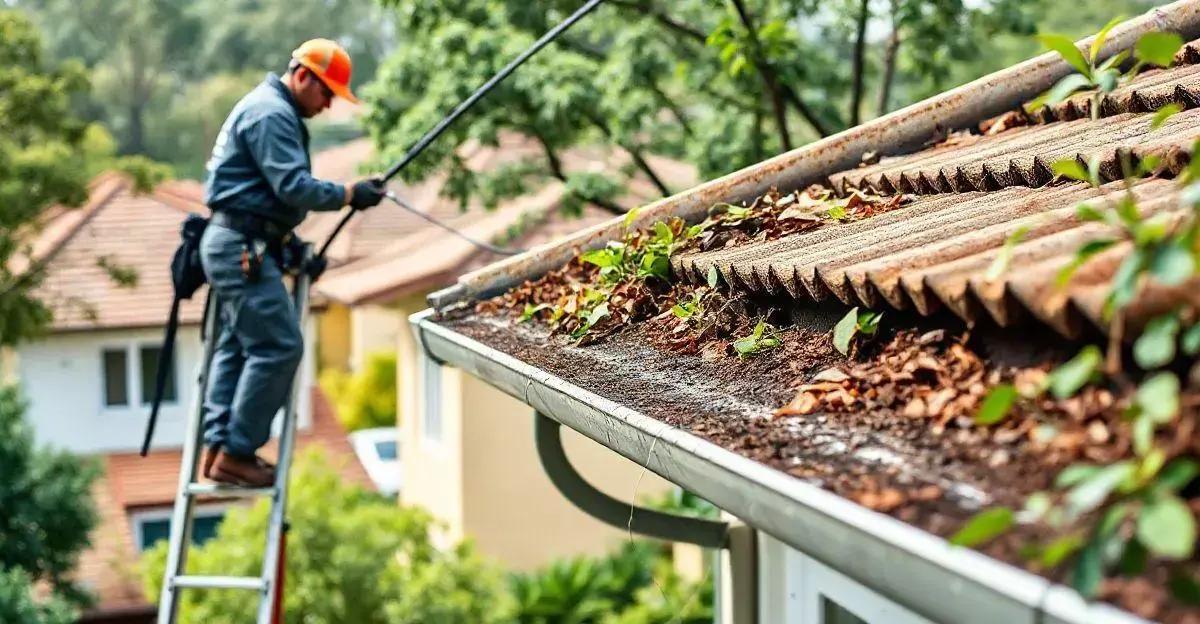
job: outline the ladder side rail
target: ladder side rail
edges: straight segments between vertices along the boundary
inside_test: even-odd
[[[177,618],[180,600],[179,588],[174,586],[174,579],[185,574],[188,550],[190,545],[195,499],[187,493],[188,486],[196,480],[203,435],[203,407],[209,379],[209,370],[218,337],[219,302],[215,293],[210,289],[203,323],[204,333],[203,352],[196,375],[196,394],[192,399],[180,470],[178,487],[171,519],[168,553],[158,611],[158,624],[173,624]]]
[[[294,374],[285,406],[280,436],[278,460],[276,466],[276,489],[270,511],[263,562],[263,574],[265,595],[261,597],[257,619],[258,624],[271,624],[273,616],[274,593],[280,590],[277,584],[278,563],[281,557],[283,533],[285,529],[289,471],[294,449],[297,423],[296,408],[304,372],[304,360]],[[302,335],[306,333],[309,313],[308,306],[310,279],[303,267],[295,278],[293,293],[293,303]],[[305,244],[301,266],[306,268],[313,255],[312,244]],[[305,349],[309,336],[305,336]]]

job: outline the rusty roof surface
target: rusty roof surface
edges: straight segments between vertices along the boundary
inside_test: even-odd
[[[1133,245],[1124,241],[1091,258],[1067,283],[1057,278],[1084,242],[1107,238],[1123,238],[1114,226],[1080,220],[1075,209],[1081,202],[1102,208],[1123,195],[1122,159],[1134,166],[1154,156],[1161,176],[1177,175],[1190,160],[1192,146],[1200,133],[1200,65],[1148,72],[1101,100],[1101,119],[1085,118],[1091,99],[1086,93],[1061,106],[1034,114],[1027,124],[992,134],[952,135],[948,140],[914,153],[882,158],[876,163],[829,175],[828,186],[841,196],[860,191],[888,196],[903,193],[910,201],[899,209],[778,239],[680,255],[672,260],[675,271],[685,278],[701,283],[713,266],[735,288],[817,302],[833,297],[848,305],[883,306],[930,315],[945,308],[969,323],[985,319],[1007,327],[1033,318],[1070,337],[1078,337],[1090,324],[1103,331],[1109,326],[1102,314],[1109,281]],[[1132,187],[1143,215],[1176,221],[1186,214],[1173,181],[1152,177]],[[1151,284],[1127,314],[1135,322],[1198,295],[1191,284],[1171,289]],[[1098,188],[1054,178],[1053,163],[1072,158],[1085,165],[1097,160],[1104,185]],[[1010,237],[1018,237],[1009,266],[999,277],[988,273]],[[1152,128],[1153,110],[1173,101],[1186,109]],[[1182,58],[1196,57],[1194,42]]]

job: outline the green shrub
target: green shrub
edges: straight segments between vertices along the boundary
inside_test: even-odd
[[[357,623],[499,624],[506,621],[510,603],[499,572],[484,563],[468,544],[443,552],[432,545],[428,534],[435,524],[427,513],[414,508],[398,507],[395,502],[356,486],[347,485],[317,449],[298,456],[291,482],[284,621],[314,624]],[[219,528],[217,537],[190,552],[190,573],[259,576],[269,502],[264,500],[252,507],[230,509]],[[243,591],[217,590],[185,592],[180,622],[239,623],[253,621],[258,595]],[[143,557],[143,577],[147,599],[155,601],[160,591],[166,556],[166,542],[161,542]]]
[[[380,352],[369,355],[362,371],[355,373],[347,373],[334,369],[327,369],[321,373],[319,381],[321,387],[335,405],[338,418],[346,429],[352,431],[365,428],[395,426],[397,416],[397,388],[396,384],[397,364],[395,352]]]

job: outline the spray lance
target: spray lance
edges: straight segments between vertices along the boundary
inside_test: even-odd
[[[407,151],[403,157],[386,171],[381,180],[385,184],[420,155],[423,151],[443,134],[453,123],[526,61],[601,4],[605,0],[590,0],[565,20],[546,33],[529,48],[509,63],[462,102],[448,115],[441,120]],[[474,239],[410,206],[393,193],[389,192],[385,195],[398,206],[444,229],[478,247],[502,255],[513,255],[522,251],[502,248]],[[323,260],[330,245],[354,215],[355,211],[351,210],[343,216],[333,231],[322,245],[317,255],[318,261]]]

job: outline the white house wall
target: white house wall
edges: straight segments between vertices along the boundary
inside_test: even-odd
[[[108,349],[160,345],[162,338],[161,329],[141,329],[52,334],[42,339],[18,347],[17,368],[20,385],[29,404],[27,415],[39,442],[81,453],[130,451],[140,447],[153,390],[140,388],[140,374],[130,361],[129,406],[115,408],[105,406],[102,351]],[[199,329],[193,326],[180,328],[176,345],[176,384],[178,401],[162,406],[155,438],[155,447],[182,445],[187,408],[194,394],[194,372],[200,356]]]
[[[18,382],[29,405],[27,417],[32,424],[37,442],[80,453],[129,452],[140,448],[154,388],[140,388],[140,374],[136,368],[136,357],[129,360],[129,406],[105,407],[102,352],[107,349],[149,346],[160,346],[162,338],[161,328],[128,330],[101,330],[54,334],[17,347],[15,360]],[[177,401],[163,404],[154,438],[154,448],[182,447],[187,419],[187,412],[196,391],[195,377],[202,347],[197,326],[186,326],[179,329],[175,350]],[[310,388],[314,378],[314,340],[308,340],[302,365],[301,388]],[[311,422],[310,392],[299,392],[299,427],[306,428]],[[310,322],[308,336],[316,335]]]

